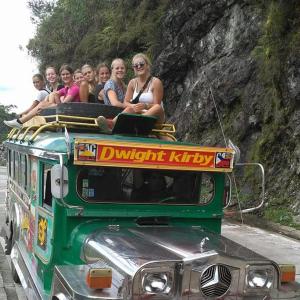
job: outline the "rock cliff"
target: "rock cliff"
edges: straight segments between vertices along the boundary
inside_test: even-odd
[[[171,3],[162,23],[160,44],[156,49],[156,59],[154,63],[154,72],[163,80],[165,88],[166,110],[169,120],[175,122],[178,134],[178,138],[210,145],[225,145],[219,122],[220,118],[226,139],[231,139],[241,150],[243,162],[259,161],[265,166],[267,194],[265,212],[278,221],[286,217],[286,224],[294,223],[300,213],[300,176],[300,140],[300,112],[299,108],[300,92],[300,47],[295,42],[299,29],[299,4],[295,1],[189,0],[176,0]],[[245,172],[244,177],[251,176],[251,172]]]

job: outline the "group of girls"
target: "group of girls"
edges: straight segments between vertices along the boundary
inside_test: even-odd
[[[164,120],[164,112],[162,104],[163,92],[163,86],[161,80],[151,75],[151,66],[149,58],[145,54],[139,53],[134,56],[132,60],[132,67],[134,71],[135,77],[129,81],[128,86],[124,83],[124,78],[126,74],[126,69],[125,62],[119,58],[114,59],[111,65],[111,69],[104,63],[98,65],[95,71],[92,66],[86,64],[74,72],[70,66],[64,65],[60,68],[59,73],[63,85],[59,85],[59,78],[54,67],[48,67],[45,72],[46,82],[40,74],[33,75],[33,83],[38,92],[37,98],[28,109],[21,113],[18,119],[4,122],[7,126],[21,128],[22,124],[39,114],[42,109],[54,106],[60,103],[75,102],[103,103],[107,105],[117,106],[123,108],[123,112],[149,115],[157,117],[157,122],[162,123]],[[115,119],[108,123],[106,119],[99,117],[99,127],[103,125],[110,127],[114,125]]]

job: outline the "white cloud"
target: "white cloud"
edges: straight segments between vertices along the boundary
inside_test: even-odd
[[[30,106],[35,97],[36,91],[33,86],[32,81],[32,77],[37,71],[37,65],[33,59],[28,56],[26,46],[30,38],[34,37],[34,26],[30,20],[30,11],[27,7],[27,0],[10,0],[2,3],[0,14],[0,34],[2,42],[0,49],[0,64],[2,72],[0,72],[0,103],[6,105],[12,104],[18,106],[17,111],[21,111]]]

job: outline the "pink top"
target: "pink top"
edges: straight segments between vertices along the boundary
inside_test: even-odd
[[[71,87],[69,87],[65,86],[65,87],[59,90],[58,89],[59,96],[64,98],[68,96],[72,96],[72,101],[70,102],[80,102],[79,93],[79,89],[78,85],[74,83]]]

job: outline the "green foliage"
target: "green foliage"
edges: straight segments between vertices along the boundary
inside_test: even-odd
[[[50,1],[44,0],[29,0],[31,1],[27,1],[27,4],[31,11],[32,11],[32,15],[31,19],[32,23],[39,25],[37,24],[39,24],[49,16],[53,11],[55,4],[54,5],[55,0],[48,0]]]
[[[283,207],[279,207],[278,206],[274,207],[267,207],[264,215],[266,219],[271,221],[277,223],[295,228],[300,229],[300,224],[296,224],[293,219],[293,215],[291,211],[288,209]]]
[[[259,74],[265,85],[266,91],[266,97],[273,101],[273,107],[278,109],[277,102],[277,95],[276,91],[281,78],[283,68],[287,53],[285,50],[285,41],[287,38],[286,34],[288,23],[288,5],[282,4],[277,1],[272,1],[268,7],[267,14],[263,30],[263,34],[259,41],[258,46],[254,49],[254,54],[259,63]]]
[[[146,52],[151,56],[153,49],[157,43],[159,23],[164,12],[170,0],[156,0],[150,1],[146,0],[138,1],[134,0],[124,1],[90,0],[85,1],[77,0],[58,0],[51,13],[41,19],[35,37],[29,41],[28,48],[30,55],[38,59],[42,71],[46,65],[52,64],[58,66],[64,63],[69,63],[74,67],[80,67],[83,63],[97,64],[101,61],[110,61],[116,57],[121,57],[126,60],[132,57],[132,55],[138,52]]]
[[[3,122],[5,120],[9,120],[15,118],[15,113],[13,113],[10,111],[16,107],[13,105],[6,106],[1,104],[0,105],[0,143],[1,143],[6,139],[7,135],[10,130]]]
[[[300,54],[300,43],[299,39],[300,35],[300,24],[299,20],[300,12],[300,4],[296,1],[262,0],[258,2],[265,16],[265,21],[263,27],[263,33],[259,41],[258,46],[254,49],[253,54],[258,63],[259,79],[263,83],[264,89],[261,105],[264,113],[262,131],[260,138],[257,143],[252,145],[252,157],[254,160],[258,158],[265,160],[272,153],[267,153],[275,149],[273,146],[281,132],[292,107],[286,108],[283,104],[282,88],[281,83],[285,81],[285,74],[287,61],[291,56]]]

